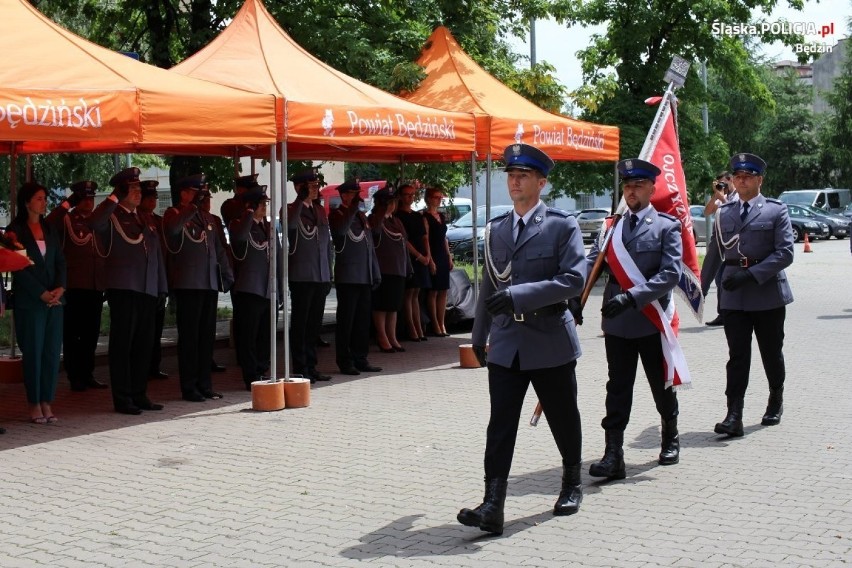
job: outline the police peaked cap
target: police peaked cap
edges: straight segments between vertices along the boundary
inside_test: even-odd
[[[392,186],[385,186],[385,187],[377,191],[373,195],[373,200],[379,202],[386,203],[390,201],[398,198],[398,194],[394,191]]]
[[[143,198],[150,197],[155,197],[158,195],[157,188],[160,182],[156,180],[145,180],[140,182],[142,190],[142,194]]]
[[[80,194],[84,197],[94,197],[98,186],[96,182],[89,180],[83,180],[75,183],[70,186],[71,193]]]
[[[625,181],[642,179],[646,179],[655,182],[658,175],[662,172],[658,167],[648,161],[636,158],[630,158],[617,162],[617,169],[621,181]]]
[[[732,156],[730,160],[730,169],[732,173],[736,173],[738,171],[743,171],[758,176],[762,176],[764,173],[767,165],[765,161],[757,155],[746,153],[739,153]]]
[[[257,178],[259,174],[252,174],[236,177],[234,180],[235,187],[240,188],[250,188],[257,185]]]
[[[206,174],[200,173],[182,178],[178,183],[178,189],[188,189],[201,190],[207,188]]]
[[[512,170],[537,171],[546,177],[554,165],[554,161],[543,151],[533,146],[522,143],[517,143],[509,146],[504,150],[504,158],[505,166],[504,171]]]
[[[245,192],[240,195],[240,199],[245,203],[252,203],[256,204],[262,201],[269,201],[269,198],[266,193],[267,186],[261,185],[255,183],[252,187],[247,188]]]
[[[115,174],[109,181],[109,185],[113,187],[117,187],[121,185],[125,185],[130,183],[139,182],[139,177],[141,172],[138,167],[129,167]]]
[[[312,168],[303,170],[293,175],[289,180],[294,183],[294,185],[313,181],[317,181],[319,179],[317,173],[315,169]]]

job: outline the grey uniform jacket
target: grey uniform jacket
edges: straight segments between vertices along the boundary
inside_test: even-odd
[[[218,221],[210,214],[200,210],[195,205],[187,205],[179,208],[173,207],[168,209],[163,216],[163,231],[166,240],[168,259],[170,289],[228,290],[234,281],[233,274],[224,244],[220,242],[217,229]]]
[[[410,256],[406,247],[407,239],[405,228],[400,220],[394,216],[383,218],[376,214],[371,214],[368,218],[373,235],[377,260],[382,274],[406,277],[413,272]]]
[[[640,310],[655,300],[659,300],[662,309],[666,310],[672,301],[672,291],[678,284],[682,271],[682,225],[675,217],[659,212],[651,208],[632,233],[627,225],[627,216],[618,221],[624,224],[623,240],[626,250],[648,282],[624,291],[605,262],[604,268],[610,275],[603,294],[604,304],[617,294],[629,291],[636,302],[636,308],[630,308],[613,318],[602,318],[602,329],[605,334],[626,338],[639,338],[660,332]],[[587,272],[591,268],[601,251],[596,240],[587,257]]]
[[[67,288],[103,291],[105,287],[105,269],[104,248],[100,243],[97,235],[91,230],[91,216],[84,216],[74,210],[70,211],[59,205],[46,218],[46,222],[54,227],[60,235],[67,268]]]
[[[353,209],[341,206],[331,212],[330,223],[335,249],[334,279],[336,284],[366,284],[374,287],[381,283],[381,272],[375,252],[372,234],[365,214],[357,209],[357,204]]]
[[[236,280],[232,291],[249,293],[266,298],[271,300],[271,290],[269,284],[270,259],[269,252],[269,222],[258,223],[254,221],[251,211],[244,210],[241,217],[232,221],[229,227],[229,231],[235,263]],[[277,286],[278,296],[281,297],[281,267],[283,263],[283,251],[276,238],[277,265],[279,268]]]
[[[94,210],[91,220],[92,229],[99,235],[107,257],[105,262],[106,272],[106,288],[135,291],[157,297],[168,292],[165,267],[156,227],[146,223],[137,215],[126,210],[111,199],[106,199]]]
[[[779,201],[759,194],[750,203],[751,207],[745,221],[740,221],[741,201],[723,204],[717,211],[716,229],[709,245],[702,269],[702,287],[704,291],[724,261],[738,262],[742,259],[748,259],[745,264],[757,263],[747,267],[755,281],[748,281],[739,289],[721,292],[721,309],[759,311],[780,307],[794,301],[784,269],[793,262],[793,236],[787,206]],[[722,281],[744,267],[725,264],[723,268]]]
[[[289,247],[288,277],[290,281],[304,282],[330,283],[332,275],[332,263],[334,256],[328,218],[323,207],[316,204],[306,205],[303,200],[297,199],[288,206],[287,228]]]
[[[484,268],[471,340],[474,345],[485,345],[489,339],[488,361],[509,368],[517,352],[521,370],[550,368],[566,364],[577,359],[582,354],[573,318],[570,312],[548,308],[581,294],[585,283],[584,248],[579,227],[576,220],[565,212],[539,204],[516,246],[513,237],[513,216],[511,212],[490,221],[488,250],[497,273],[503,273],[511,261],[508,281],[501,281],[488,274],[488,267]],[[503,314],[492,317],[486,310],[484,300],[497,290],[510,289],[517,317]],[[520,313],[525,317],[523,322],[518,321]]]

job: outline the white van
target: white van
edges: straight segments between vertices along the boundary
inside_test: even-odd
[[[447,224],[452,223],[459,218],[472,210],[472,203],[470,199],[458,197],[443,197],[438,211],[444,212],[447,217]],[[425,201],[421,199],[412,206],[412,211],[421,211],[426,209],[426,205]]]
[[[797,205],[808,205],[832,213],[841,214],[852,201],[849,189],[840,189],[827,188],[823,189],[789,190],[781,193],[778,198],[785,203]]]

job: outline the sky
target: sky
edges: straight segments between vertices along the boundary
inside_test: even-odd
[[[556,75],[560,82],[571,91],[583,84],[579,64],[575,53],[588,45],[592,34],[605,32],[605,26],[593,26],[585,28],[577,25],[569,29],[551,20],[541,20],[536,23],[537,61],[546,61],[556,68]],[[779,7],[765,20],[773,24],[783,18],[790,22],[815,23],[820,30],[823,25],[834,23],[834,34],[823,38],[819,36],[806,36],[807,41],[834,45],[838,40],[847,36],[847,22],[852,14],[852,0],[824,0],[820,2],[806,0],[804,8],[801,12],[788,7],[784,0],[780,0],[784,7]],[[764,54],[775,60],[795,60],[796,56],[790,49],[779,43],[764,46]],[[516,52],[529,56],[528,37],[526,40],[516,39],[512,41]]]

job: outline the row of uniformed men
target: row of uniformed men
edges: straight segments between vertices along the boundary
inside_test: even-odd
[[[48,221],[61,232],[68,270],[64,360],[73,390],[104,386],[92,377],[104,291],[110,309],[109,368],[115,411],[129,415],[163,408],[146,396],[148,375],[159,373],[159,343],[167,293],[176,301],[180,386],[183,399],[198,402],[223,396],[212,389],[211,373],[218,292],[232,290],[237,357],[248,385],[269,366],[268,340],[263,341],[270,317],[268,281],[269,254],[265,188],[257,184],[255,176],[238,177],[236,184],[244,188],[240,202],[241,210],[229,227],[231,241],[229,250],[220,219],[209,212],[209,195],[203,173],[179,181],[179,203],[167,210],[162,218],[154,212],[157,201],[157,181],[139,181],[140,169],[132,167],[119,172],[109,182],[114,191],[96,209],[93,204],[97,183],[85,181],[74,184],[70,196],[48,216]]]

